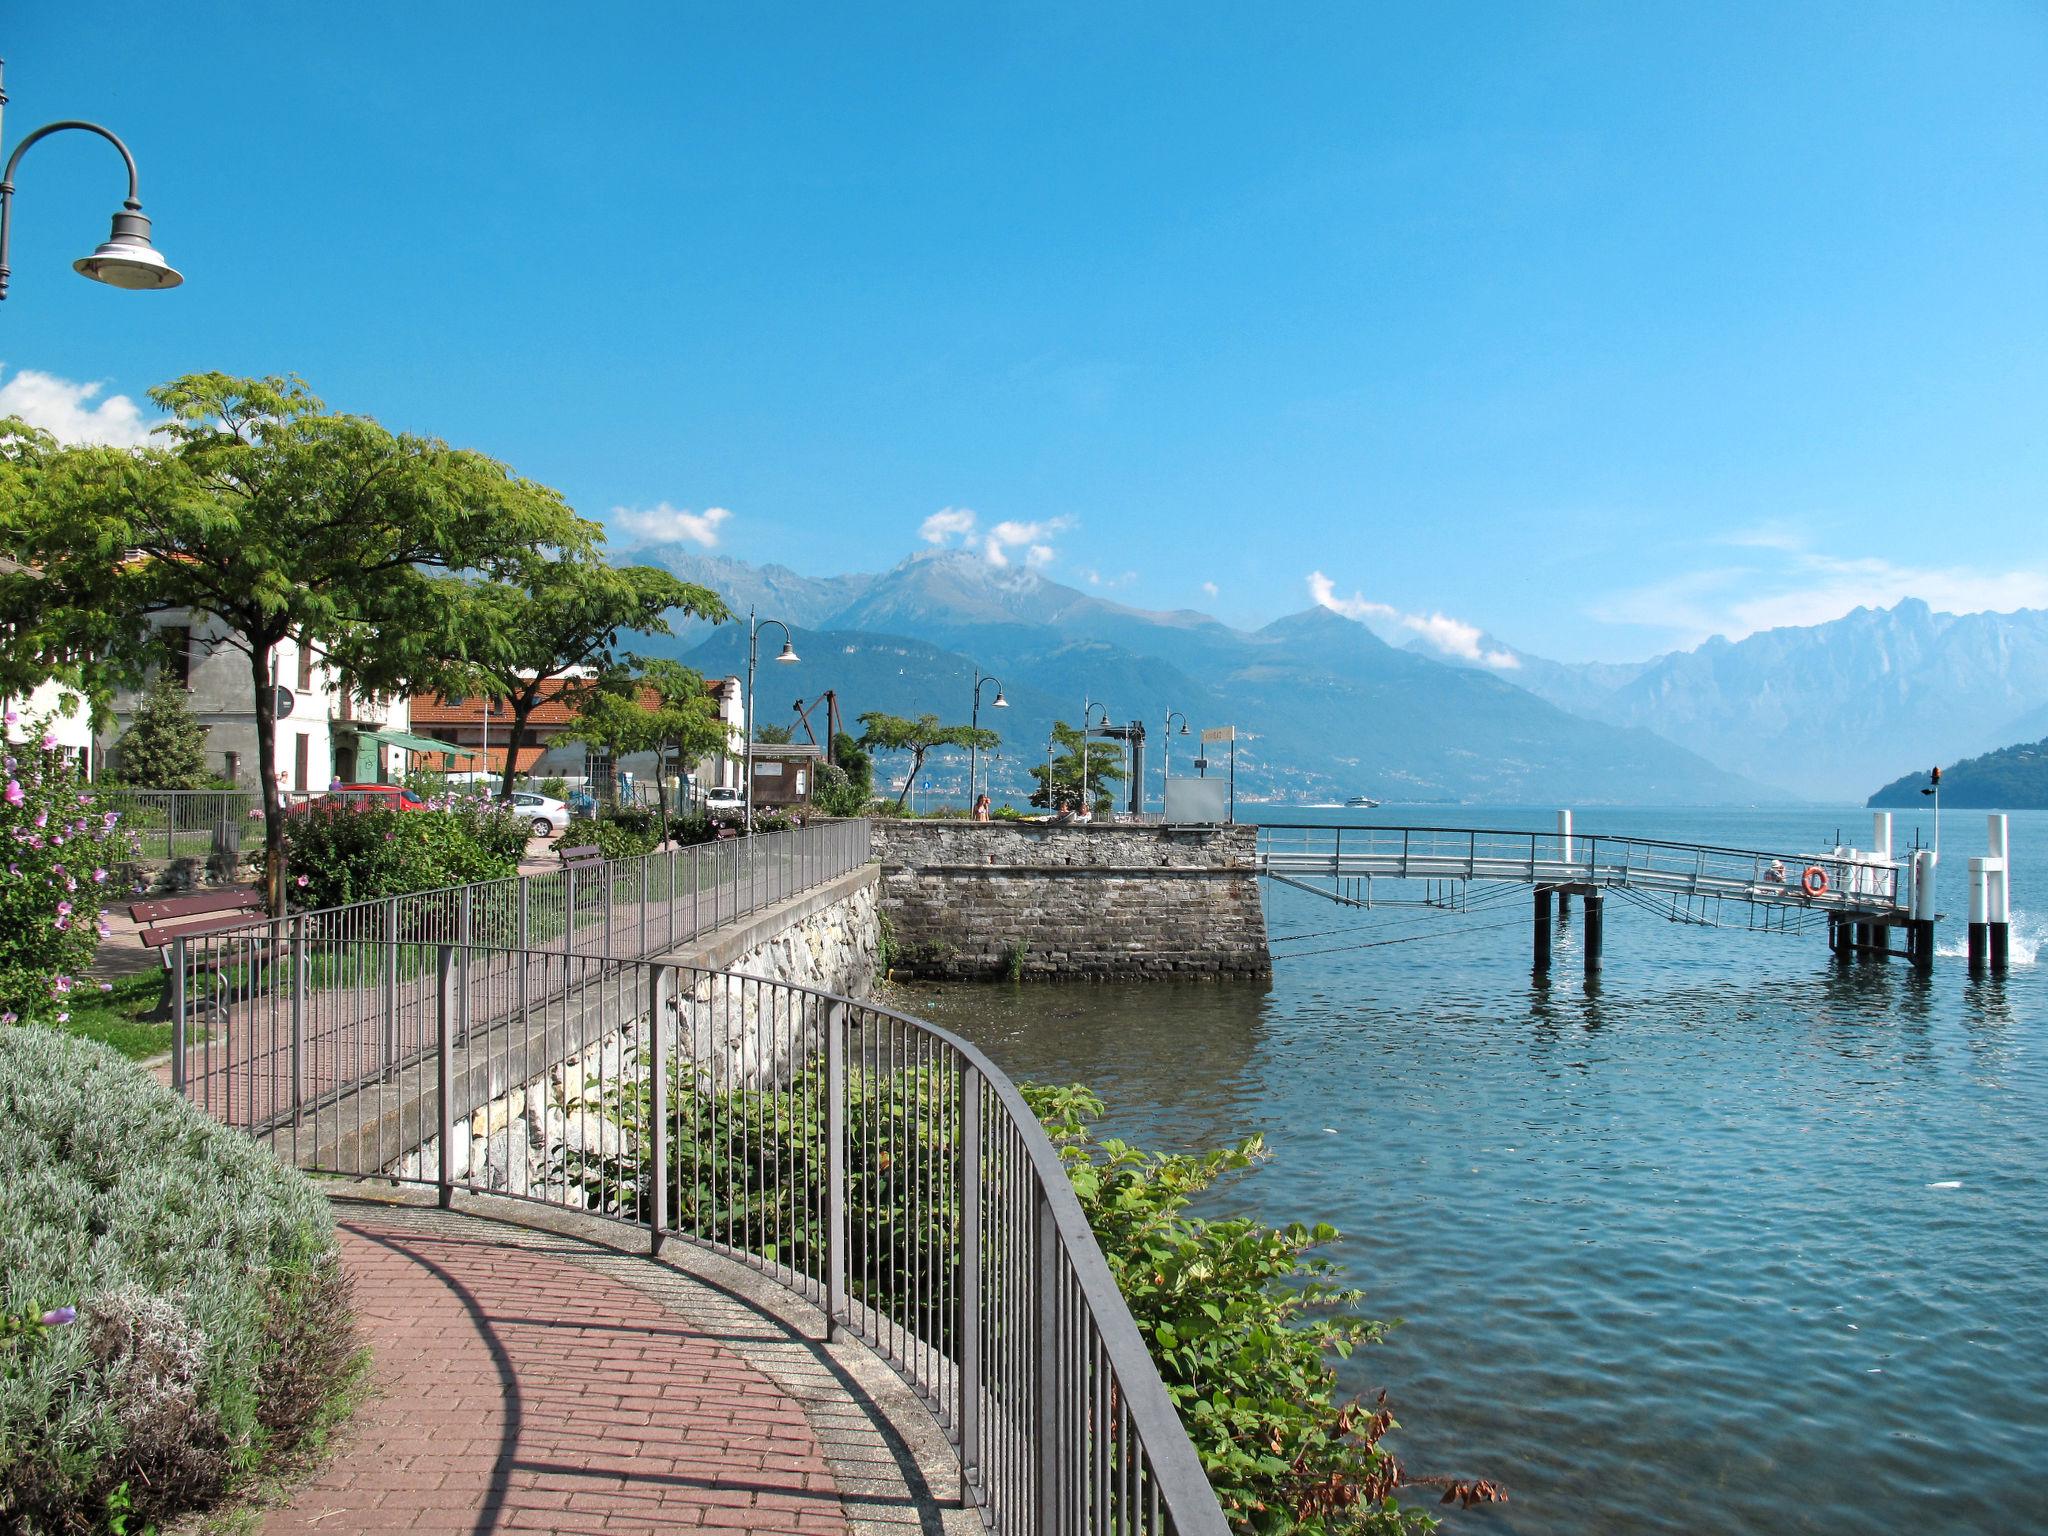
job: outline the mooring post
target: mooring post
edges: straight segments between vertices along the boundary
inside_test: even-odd
[[[1548,886],[1537,885],[1534,892],[1533,919],[1533,968],[1538,972],[1547,972],[1550,966],[1552,945],[1552,891]]]
[[[1984,857],[1974,857],[1969,860],[1969,905],[1967,939],[1968,966],[1974,971],[1983,969],[1988,958],[1989,943],[1988,890],[1990,860]]]
[[[1588,892],[1584,898],[1584,925],[1581,939],[1584,955],[1584,970],[1589,979],[1597,975],[1601,965],[1604,934],[1604,896],[1596,892]]]
[[[1558,849],[1559,860],[1568,870],[1574,862],[1573,840],[1572,836],[1573,814],[1570,809],[1559,809],[1557,813]],[[1557,917],[1560,922],[1570,922],[1571,897],[1566,890],[1560,888],[1557,892]]]
[[[1988,816],[1987,918],[1988,958],[1993,972],[2003,972],[2008,966],[2010,913],[2009,885],[2010,871],[2008,817],[2000,812]]]
[[[1910,890],[1911,947],[1915,966],[1923,971],[1932,969],[1935,949],[1935,871],[1939,860],[1932,849],[1921,849],[1914,854]]]

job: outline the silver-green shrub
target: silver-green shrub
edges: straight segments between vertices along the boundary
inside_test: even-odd
[[[0,1027],[0,1313],[21,1316],[76,1305],[75,1324],[27,1330],[0,1342],[0,1529],[68,1534],[106,1529],[110,1509],[125,1509],[131,1530],[212,1501],[296,1447],[327,1410],[350,1368],[356,1348],[330,1210],[308,1181],[254,1142],[207,1119],[143,1071],[100,1045],[34,1027]]]

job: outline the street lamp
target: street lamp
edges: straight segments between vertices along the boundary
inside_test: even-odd
[[[1104,712],[1103,726],[1109,725],[1110,715],[1105,703],[1084,701],[1084,713],[1081,731],[1081,810],[1087,810],[1092,820],[1092,805],[1088,793],[1088,734],[1093,710],[1100,709]]]
[[[120,137],[98,124],[77,120],[62,120],[41,127],[26,135],[14,149],[0,175],[0,301],[5,299],[9,275],[8,254],[16,168],[27,150],[43,138],[65,130],[83,130],[106,138],[122,156],[128,171],[128,194],[121,211],[113,214],[110,237],[91,254],[74,262],[74,269],[85,277],[130,291],[177,287],[184,279],[150,243],[150,220],[141,212],[136,161]],[[4,89],[0,89],[0,108],[6,104]]]
[[[971,726],[978,734],[978,715],[982,687],[990,682],[996,685],[996,695],[991,704],[991,708],[1007,708],[1008,704],[999,679],[981,674],[976,664]],[[971,815],[975,804],[978,762],[978,740],[970,739],[970,763],[969,810]]]
[[[1186,716],[1181,712],[1169,709],[1165,718],[1165,739],[1163,745],[1163,788],[1162,793],[1164,798],[1166,780],[1170,782],[1170,764],[1171,742],[1173,734],[1173,722],[1177,719],[1181,721],[1180,735],[1186,737],[1189,733],[1189,723]]]
[[[777,619],[759,620],[750,608],[749,656],[744,703],[744,810],[747,835],[753,834],[753,728],[755,675],[758,659],[758,639],[761,629],[772,625],[783,632],[784,640],[781,652],[775,659],[780,663],[797,663],[800,659],[794,651],[789,627]]]

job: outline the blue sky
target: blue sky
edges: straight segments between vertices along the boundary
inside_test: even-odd
[[[489,451],[565,491],[582,511],[818,574],[893,564],[937,512],[974,513],[972,546],[1145,607],[1197,606],[1247,624],[1327,601],[1455,652],[1480,628],[1542,655],[1616,659],[1917,593],[1946,608],[2048,606],[2048,112],[2048,14],[2036,5],[1564,6],[222,6],[19,6],[5,32],[8,141],[56,116],[104,120],[135,147],[160,245],[189,278],[175,293],[131,296],[78,280],[67,263],[102,238],[121,189],[110,149],[78,134],[33,149],[19,172],[12,293],[0,311],[0,402],[80,433],[132,433],[143,388],[185,370],[298,371],[334,404]]]

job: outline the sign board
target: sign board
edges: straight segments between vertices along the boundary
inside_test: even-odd
[[[1164,813],[1167,823],[1223,823],[1230,819],[1228,805],[1228,780],[1221,778],[1208,779],[1181,777],[1171,777],[1166,780]]]
[[[779,778],[783,775],[784,767],[783,763],[779,761],[763,761],[757,760],[753,766],[754,775],[757,779],[766,777]]]
[[[1203,729],[1200,734],[1200,740],[1205,745],[1215,743],[1235,741],[1235,730],[1234,726]]]

